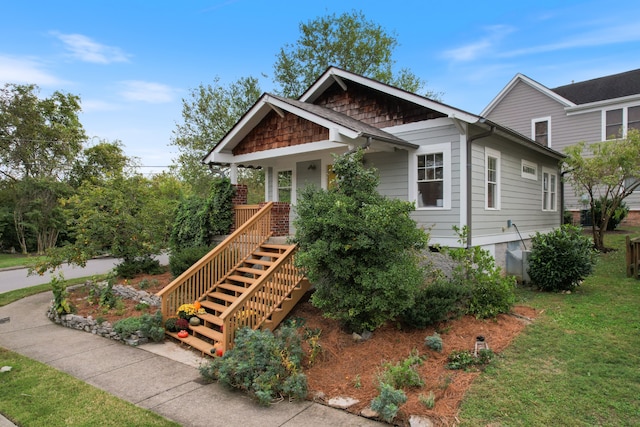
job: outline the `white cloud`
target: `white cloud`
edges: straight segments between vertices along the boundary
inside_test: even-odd
[[[109,46],[98,43],[86,36],[79,34],[64,34],[53,32],[52,34],[62,41],[65,45],[66,49],[71,52],[71,56],[84,62],[103,64],[107,64],[115,62],[129,62],[129,56],[117,47]]]
[[[91,99],[87,100],[81,100],[82,111],[86,113],[90,112],[94,112],[115,111],[121,109],[120,105],[99,100]]]
[[[65,82],[46,71],[44,65],[35,59],[15,57],[0,55],[0,82],[5,83],[28,84],[35,84],[41,86],[59,86]]]
[[[505,36],[514,31],[514,28],[506,25],[493,25],[495,26],[486,27],[485,29],[488,34],[484,37],[477,41],[460,47],[448,50],[443,53],[443,57],[457,61],[470,61],[487,54],[493,50],[494,48]]]
[[[120,82],[123,87],[121,94],[126,100],[145,102],[155,104],[172,102],[175,94],[177,90],[166,85],[158,83],[132,80]]]

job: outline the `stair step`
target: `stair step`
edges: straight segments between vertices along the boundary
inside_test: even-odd
[[[268,267],[274,264],[274,262],[260,259],[247,259],[244,261],[246,265],[247,264],[260,265]]]
[[[253,252],[253,255],[262,257],[279,258],[281,254],[282,253],[274,252],[267,252],[258,250],[258,251]]]
[[[222,283],[217,286],[217,288],[218,288],[227,290],[239,293],[240,294],[244,293],[247,289],[248,288],[228,283]]]
[[[199,325],[201,326],[190,326],[190,329],[195,333],[199,334],[217,342],[221,342],[223,339],[223,334],[220,332],[214,330],[205,326]]]
[[[265,243],[260,246],[263,248],[273,249],[285,251],[291,248],[292,245],[277,244],[271,243]]]
[[[177,333],[167,331],[166,334],[187,345],[200,351],[205,355],[213,356],[215,350],[214,345],[206,341],[200,339],[191,335],[184,338],[177,337]]]
[[[202,314],[198,315],[199,318],[204,321],[220,326],[224,323],[223,322],[221,318],[212,314],[206,313],[208,314]]]
[[[235,269],[237,271],[245,273],[257,275],[261,275],[265,273],[266,270],[264,269],[258,269],[247,267],[239,267]]]
[[[235,302],[237,299],[237,297],[233,295],[227,294],[222,292],[218,292],[214,291],[207,294],[208,297],[224,301],[231,303]]]
[[[227,308],[227,306],[215,303],[211,301],[206,300],[202,300],[201,303],[202,307],[215,311],[219,313],[223,313]]]
[[[229,277],[228,275],[228,280],[231,280],[244,283],[251,284],[255,283],[256,279],[244,276],[236,275],[230,275]]]

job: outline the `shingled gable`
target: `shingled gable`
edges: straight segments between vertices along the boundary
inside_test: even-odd
[[[298,101],[265,93],[207,156],[203,159],[204,163],[248,162],[261,158],[276,157],[285,148],[289,149],[288,153],[303,152],[343,147],[349,144],[357,144],[365,141],[403,148],[416,148],[416,146],[386,132],[382,128],[442,117],[453,117],[472,123],[478,121],[478,117],[446,105],[331,66]]]

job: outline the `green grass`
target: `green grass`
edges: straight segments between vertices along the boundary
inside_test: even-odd
[[[16,254],[0,254],[0,268],[19,267],[25,266],[45,259],[45,256],[36,256]]]
[[[36,286],[9,291],[4,293],[0,293],[0,307],[12,303],[25,297],[52,290],[50,283],[47,283]],[[99,275],[87,277],[66,280],[65,282],[67,287],[78,284],[84,283],[88,280],[101,280],[106,279],[107,275]]]
[[[640,425],[640,311],[640,280],[626,277],[624,234],[607,235],[606,244],[619,250],[600,255],[594,274],[570,295],[537,292],[525,289],[518,290],[521,302],[543,311],[536,321],[522,333],[493,366],[477,379],[463,401],[459,418],[464,426],[490,425],[495,426],[534,426],[551,425],[574,426],[625,426]],[[633,235],[638,235],[640,229],[633,229]]]
[[[12,371],[0,373],[0,412],[17,425],[34,427],[65,426],[179,426],[177,424],[164,418],[159,415],[129,403],[85,383],[65,373],[0,347],[0,366],[12,366]]]

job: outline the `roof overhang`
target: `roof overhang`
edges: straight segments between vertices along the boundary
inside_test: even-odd
[[[482,119],[478,124],[488,130],[493,127],[495,134],[507,139],[522,146],[542,154],[553,157],[559,161],[565,159],[566,155],[550,148],[542,145],[516,131],[489,120],[487,119]]]

